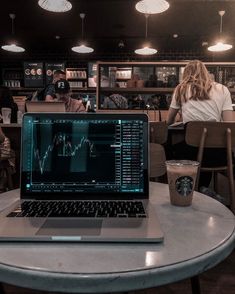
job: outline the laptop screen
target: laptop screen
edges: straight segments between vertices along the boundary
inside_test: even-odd
[[[53,113],[47,114],[28,113],[23,116],[21,176],[21,198],[52,199],[77,199],[92,198],[96,199],[148,198],[148,117],[144,114],[91,114]]]

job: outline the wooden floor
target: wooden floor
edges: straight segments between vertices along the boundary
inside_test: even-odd
[[[232,254],[224,261],[215,267],[208,271],[200,275],[201,290],[201,294],[235,294],[235,249]],[[175,293],[184,294],[191,294],[191,287],[190,280],[185,280],[173,284],[161,287],[144,290],[129,292],[129,294],[171,294]],[[56,293],[54,292],[49,292],[35,291],[16,287],[8,285],[4,285],[4,294],[43,294]]]

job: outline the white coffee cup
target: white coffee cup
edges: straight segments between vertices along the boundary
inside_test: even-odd
[[[11,122],[11,108],[2,108],[1,110],[3,122],[5,124],[10,124]]]

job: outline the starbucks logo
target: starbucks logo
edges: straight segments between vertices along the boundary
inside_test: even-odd
[[[175,183],[176,190],[180,195],[185,197],[189,195],[192,192],[193,188],[193,178],[188,176],[182,176],[177,179]]]

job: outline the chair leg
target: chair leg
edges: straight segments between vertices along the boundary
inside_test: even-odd
[[[232,147],[232,142],[231,129],[229,128],[227,128],[227,163],[228,169],[227,167],[229,181],[230,193],[230,207],[233,213],[235,213],[235,191],[233,174],[233,170]]]
[[[0,282],[0,294],[4,294],[5,292],[3,285],[4,284]]]
[[[233,213],[235,214],[235,189],[234,185],[233,172],[231,169],[232,168],[229,168],[228,173],[229,184],[230,192],[230,202],[231,202],[230,206]]]
[[[14,189],[13,180],[12,181],[12,176],[13,175],[9,174],[7,176],[7,182],[8,190],[10,190]]]
[[[191,278],[191,284],[192,294],[199,294],[201,293],[200,286],[200,282],[199,275],[196,276],[192,277]]]
[[[218,182],[218,173],[214,171],[213,174],[213,178],[214,184],[213,182],[214,186],[214,191],[217,192]]]

